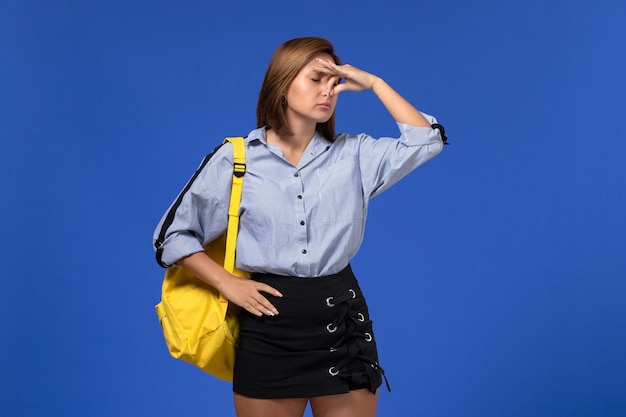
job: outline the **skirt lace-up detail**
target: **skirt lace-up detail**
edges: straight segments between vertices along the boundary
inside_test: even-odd
[[[383,370],[377,360],[377,354],[372,331],[372,323],[369,319],[367,309],[363,299],[356,291],[351,288],[347,290],[326,298],[327,307],[336,310],[336,315],[333,321],[326,325],[326,330],[330,333],[337,333],[339,337],[329,351],[337,355],[337,362],[327,370],[332,377],[342,378],[355,385],[370,387],[370,392],[375,392],[382,375],[387,388],[390,392],[390,386]]]

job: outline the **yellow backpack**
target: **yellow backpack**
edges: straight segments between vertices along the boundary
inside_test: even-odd
[[[173,266],[166,270],[163,282],[161,302],[156,305],[156,310],[170,354],[174,357],[192,364],[220,379],[232,382],[235,353],[239,330],[239,307],[231,303],[215,289],[180,267]],[[245,170],[245,143],[242,137],[226,138],[224,142],[231,142],[234,149],[234,162],[233,181],[228,216],[228,228],[226,233],[204,247],[205,253],[218,263],[222,264],[227,271],[237,276],[249,278],[249,274],[235,268],[235,251],[239,220],[239,210]],[[164,221],[159,238],[155,243],[157,250],[157,258],[161,264],[159,249],[167,229],[170,225],[178,205],[176,204],[170,209],[171,219]],[[198,174],[208,159],[207,157],[197,172]]]

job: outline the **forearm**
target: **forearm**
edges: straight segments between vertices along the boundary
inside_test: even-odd
[[[203,252],[196,252],[177,261],[178,265],[184,268],[204,282],[221,291],[223,283],[228,279],[229,273],[220,265]]]
[[[386,108],[396,122],[407,124],[418,127],[430,127],[430,124],[416,108],[399,94],[381,78],[377,78],[372,85],[371,89]]]

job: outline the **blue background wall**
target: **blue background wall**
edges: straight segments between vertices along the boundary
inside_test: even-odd
[[[154,262],[150,235],[160,217],[201,160],[224,136],[245,134],[254,127],[256,99],[266,65],[276,45],[294,36],[317,35],[331,39],[344,61],[380,75],[423,111],[436,115],[449,131],[451,146],[392,190],[373,200],[365,244],[353,264],[369,299],[382,359],[394,391],[380,394],[380,416],[626,416],[626,223],[624,122],[626,71],[624,2],[529,1],[335,2],[234,2],[138,0],[80,1],[4,0],[0,7],[0,151],[2,302],[0,351],[0,414],[4,416],[116,416],[233,415],[230,386],[168,356],[153,308],[159,297],[162,270]],[[342,94],[337,112],[338,130],[395,136],[396,126],[371,92]]]

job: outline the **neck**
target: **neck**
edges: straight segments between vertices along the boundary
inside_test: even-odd
[[[268,144],[278,146],[282,149],[283,153],[288,160],[295,166],[297,165],[304,151],[314,136],[315,134],[315,126],[311,129],[292,129],[292,135],[279,135],[274,129],[268,129],[266,132],[266,139]]]
[[[285,146],[296,151],[303,151],[314,136],[316,132],[316,123],[294,123],[292,119],[289,124],[290,135],[280,135],[275,131],[269,131],[273,137],[273,139],[281,143]]]

